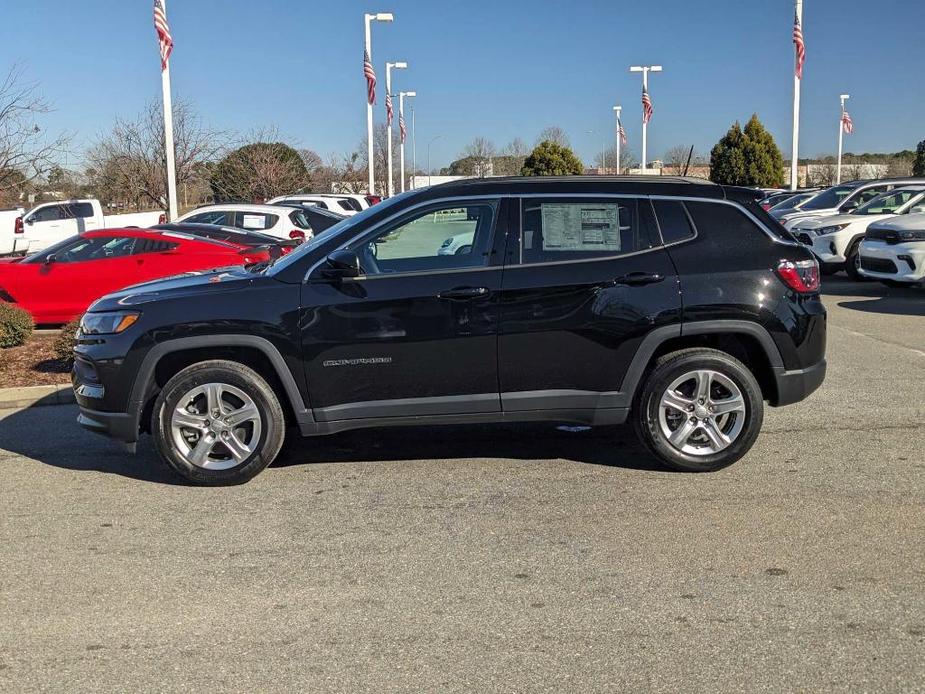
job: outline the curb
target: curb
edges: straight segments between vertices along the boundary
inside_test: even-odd
[[[31,407],[72,404],[76,402],[73,389],[70,384],[62,384],[58,385],[49,385],[26,387],[4,388],[0,390],[0,409],[19,409]]]

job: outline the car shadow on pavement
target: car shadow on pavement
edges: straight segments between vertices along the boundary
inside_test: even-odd
[[[299,438],[296,432],[292,432],[274,466],[286,466],[316,463],[352,462],[380,462],[402,460],[486,459],[545,460],[558,459],[578,463],[654,472],[671,473],[643,448],[629,427],[559,427],[554,424],[492,424],[483,425],[416,427],[402,427],[383,429],[365,429],[314,438]]]
[[[821,293],[824,299],[834,299],[839,307],[864,312],[892,315],[925,316],[925,288],[891,288],[876,282],[856,282],[839,278],[826,278],[823,282]],[[849,300],[838,300],[842,297]]]
[[[467,425],[366,429],[303,439],[295,429],[289,431],[283,448],[273,467],[284,467],[322,463],[353,463],[366,464],[389,461],[475,459],[557,460],[626,469],[670,473],[642,447],[629,427],[558,427],[554,424],[530,424]],[[74,471],[92,471],[118,475],[139,481],[170,485],[186,485],[185,481],[170,470],[157,456],[150,436],[142,436],[134,455],[115,442],[83,430],[76,423],[76,406],[46,406],[39,404],[12,412],[0,419],[0,450],[53,467]]]

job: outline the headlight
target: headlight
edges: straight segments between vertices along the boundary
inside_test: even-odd
[[[843,229],[850,225],[849,223],[841,224],[823,227],[816,230],[816,235],[824,235],[834,233]]]
[[[116,311],[114,312],[88,313],[83,316],[80,323],[80,332],[86,335],[117,334],[126,330],[138,320],[140,313],[132,311]]]
[[[925,230],[909,230],[897,232],[900,242],[915,241],[925,241]]]

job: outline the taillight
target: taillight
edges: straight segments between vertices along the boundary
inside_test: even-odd
[[[771,205],[767,203],[761,203],[760,207],[761,206],[765,211],[768,211],[771,207]]]
[[[294,247],[288,246],[281,246],[281,255],[286,255],[292,251]]]
[[[820,286],[820,274],[818,262],[814,259],[798,261],[781,260],[776,269],[778,275],[789,288],[801,293],[810,293],[818,290]]]
[[[296,229],[289,232],[289,239],[297,239],[301,244],[305,239],[305,232],[301,230]]]
[[[14,234],[24,234],[24,225],[23,218],[20,216],[15,219],[14,228]]]
[[[158,220],[158,224],[166,224],[168,220],[167,221],[167,217],[166,213],[161,213],[159,216]]]
[[[369,205],[371,206],[380,202],[381,202],[381,196],[377,195],[366,195],[366,199]]]

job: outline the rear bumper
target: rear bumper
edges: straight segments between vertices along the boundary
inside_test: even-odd
[[[774,368],[774,373],[777,390],[777,401],[771,402],[772,406],[783,406],[804,400],[820,386],[824,380],[827,366],[825,359],[805,369],[787,371],[783,369]]]

